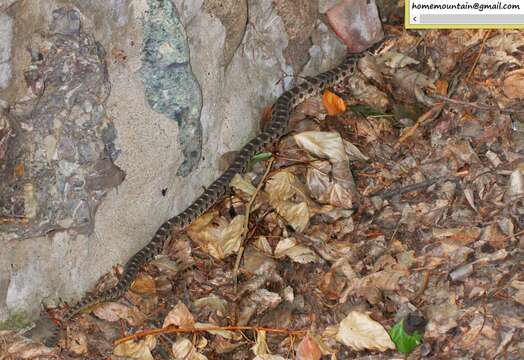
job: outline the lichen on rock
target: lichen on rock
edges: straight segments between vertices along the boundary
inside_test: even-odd
[[[181,146],[184,159],[177,171],[177,175],[186,176],[197,166],[201,158],[202,146],[202,126],[200,120],[200,113],[202,106],[202,100],[201,89],[192,72],[189,60],[189,48],[184,28],[178,17],[176,9],[170,0],[148,0],[149,12],[144,25],[144,38],[142,52],[143,60],[142,74],[147,101],[153,110],[164,114],[169,118],[177,121],[179,128],[178,140]]]
[[[112,124],[105,116],[105,103],[110,91],[104,51],[92,36],[82,31],[79,14],[75,8],[65,7],[54,11],[49,36],[43,40],[38,49],[31,49],[33,61],[24,72],[29,94],[1,113],[2,155],[0,159],[0,176],[3,180],[0,184],[0,230],[20,238],[43,235],[56,231],[74,229],[79,232],[90,233],[93,228],[93,216],[102,197],[111,189],[123,181],[124,173],[112,162],[118,154],[113,142],[116,135]]]

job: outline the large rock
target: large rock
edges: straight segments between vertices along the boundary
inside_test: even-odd
[[[64,1],[12,1],[5,7],[0,4],[0,19],[11,19],[0,24],[0,55],[8,58],[0,64],[0,105],[4,112],[0,125],[0,171],[10,176],[12,196],[3,197],[3,203],[12,205],[0,210],[0,322],[1,326],[21,326],[38,315],[42,301],[52,306],[62,300],[75,301],[104,273],[117,263],[123,263],[147,242],[160,224],[187,206],[219,175],[218,165],[221,154],[238,149],[257,132],[261,111],[294,82],[292,75],[302,70],[305,62],[308,75],[328,68],[343,56],[345,48],[309,9],[304,20],[310,34],[304,38],[288,37],[290,23],[282,20],[291,1],[282,1],[277,10],[271,0],[230,1],[190,0]],[[91,61],[91,66],[80,70],[63,59],[73,56]],[[66,101],[76,88],[81,89],[78,103]],[[57,41],[74,42],[54,53],[47,49],[57,49]],[[55,85],[49,89],[40,81],[52,77]],[[178,29],[176,34],[162,35],[163,30]],[[238,16],[249,17],[249,21],[235,21]],[[9,145],[20,140],[21,147],[15,147]]]

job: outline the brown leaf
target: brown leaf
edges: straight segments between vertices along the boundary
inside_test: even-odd
[[[503,91],[506,96],[511,99],[524,99],[524,69],[520,69],[509,72],[503,82]]]
[[[164,328],[172,325],[180,327],[190,327],[194,325],[195,321],[193,316],[187,308],[183,303],[179,302],[167,315],[164,320],[163,326]]]
[[[357,351],[366,349],[384,351],[391,349],[396,349],[388,334],[381,324],[371,319],[369,315],[358,311],[351,311],[343,321],[339,325],[338,333],[336,335],[336,340]]]
[[[201,245],[202,249],[217,259],[222,259],[238,251],[243,230],[244,215],[238,215],[229,222],[223,217],[218,215],[218,211],[211,211],[197,218],[187,229],[187,233],[193,240]]]
[[[23,176],[25,171],[24,170],[24,163],[19,163],[15,166],[14,170],[15,174],[17,177],[21,177]]]
[[[333,162],[347,161],[347,155],[344,143],[339,133],[335,132],[308,131],[297,134],[293,136],[296,142],[299,146],[317,157],[326,159],[326,158]]]
[[[176,342],[172,346],[172,352],[175,358],[175,359],[194,360],[205,360],[208,358],[203,355],[199,353],[191,341],[187,339],[183,338],[178,338]]]
[[[87,354],[88,350],[88,343],[86,335],[82,332],[74,331],[70,335],[68,331],[68,349],[77,355],[83,355]]]
[[[308,336],[305,336],[297,346],[296,355],[296,360],[320,360],[322,356],[322,353],[318,345],[315,340]]]
[[[154,278],[150,275],[142,274],[137,277],[134,281],[131,287],[131,290],[139,294],[156,294],[156,286]]]
[[[144,323],[146,318],[144,314],[136,307],[129,307],[119,303],[113,302],[107,302],[109,303],[104,303],[96,307],[92,312],[99,318],[110,322],[114,322],[120,319],[126,320],[131,326],[138,326]]]
[[[295,175],[288,171],[279,171],[268,179],[265,186],[265,192],[268,194],[270,203],[277,211],[295,230],[302,231],[306,228],[310,218],[313,214],[313,209],[311,208],[314,204],[307,194],[307,190],[303,184],[297,179]]]
[[[113,349],[113,354],[117,356],[121,356],[141,360],[155,360],[150,351],[155,348],[156,344],[156,338],[153,336],[146,336],[145,339],[138,341],[139,342],[130,341],[119,344]]]

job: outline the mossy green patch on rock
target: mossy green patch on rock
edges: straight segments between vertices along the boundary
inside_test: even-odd
[[[17,312],[10,314],[10,315],[7,319],[7,320],[0,322],[0,330],[16,330],[21,329],[28,326],[32,322],[30,318],[26,312]]]

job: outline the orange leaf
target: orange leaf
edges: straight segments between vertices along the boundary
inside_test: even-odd
[[[328,115],[334,116],[335,115],[342,113],[346,111],[346,105],[344,101],[340,97],[333,93],[327,90],[326,90],[323,95],[323,103],[325,108],[326,108]]]
[[[22,177],[24,174],[24,164],[22,163],[20,163],[16,165],[14,171],[16,176],[18,177]]]
[[[436,92],[440,95],[444,96],[447,94],[448,88],[448,82],[444,80],[438,80],[435,82]]]

